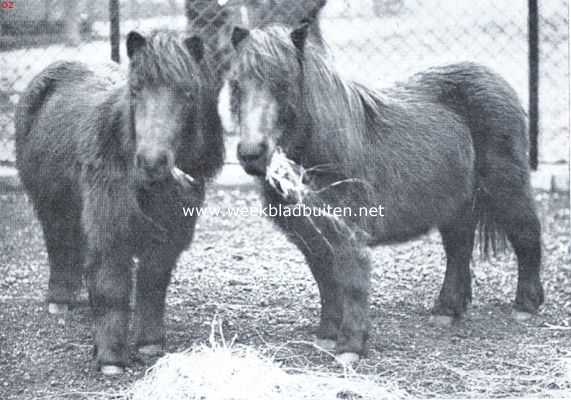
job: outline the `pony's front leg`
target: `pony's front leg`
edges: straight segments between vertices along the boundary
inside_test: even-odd
[[[342,304],[341,293],[339,285],[333,274],[333,266],[334,260],[333,253],[330,248],[323,243],[323,239],[319,236],[314,235],[306,236],[303,240],[298,236],[293,237],[292,241],[301,250],[305,257],[319,290],[321,309],[321,314],[319,326],[315,333],[318,339],[318,344],[327,350],[334,350],[342,318]]]
[[[333,269],[334,257],[331,244],[320,234],[316,234],[316,224],[306,217],[277,217],[273,219],[286,233],[290,241],[302,252],[314,278],[318,286],[321,308],[321,313],[319,326],[315,333],[318,340],[318,345],[326,350],[334,350],[342,317],[341,294],[338,283],[334,278]]]
[[[110,375],[121,374],[128,361],[128,328],[130,308],[129,304],[131,289],[131,276],[132,260],[131,255],[124,246],[118,245],[107,249],[99,250],[91,249],[88,253],[87,267],[88,265],[87,277],[90,303],[94,316],[93,327],[96,361],[98,366],[103,374]]]
[[[180,250],[174,249],[169,246],[151,247],[140,256],[136,284],[136,298],[134,328],[135,332],[135,342],[139,352],[143,354],[153,356],[160,355],[164,352],[165,338],[164,319],[165,303],[167,288],[170,282],[171,273],[175,266]]]
[[[342,319],[337,338],[336,351],[339,355],[338,358],[343,362],[357,361],[359,356],[365,353],[365,344],[369,333],[368,300],[368,292],[370,285],[370,262],[368,250],[353,243],[345,243],[336,248],[334,252],[333,277],[339,288],[340,301],[342,312]]]

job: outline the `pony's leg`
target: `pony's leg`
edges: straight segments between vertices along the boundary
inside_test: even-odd
[[[331,251],[323,246],[316,245],[310,249],[301,245],[299,246],[304,254],[313,276],[317,283],[320,296],[321,310],[320,323],[316,333],[317,338],[321,340],[320,344],[327,349],[333,347],[337,339],[338,333],[342,318],[342,313],[341,294],[339,286],[334,278],[332,265],[334,261]]]
[[[368,292],[370,285],[370,262],[368,250],[357,246],[353,243],[343,243],[334,251],[333,276],[339,289],[340,300],[342,312],[342,320],[337,338],[336,351],[341,356],[348,355],[340,359],[354,360],[353,355],[361,355],[365,353],[365,344],[368,337],[369,329],[368,306]]]
[[[334,350],[335,344],[342,318],[341,291],[333,275],[333,268],[334,258],[330,246],[321,235],[316,235],[315,228],[307,221],[294,218],[287,221],[278,221],[288,234],[289,239],[304,255],[307,263],[318,286],[321,308],[321,313],[319,326],[315,333],[319,341],[319,345],[327,350]]]
[[[50,270],[47,299],[49,313],[56,314],[65,312],[76,300],[81,287],[83,268],[82,245],[82,233],[79,213],[72,205],[63,212],[60,204],[56,207],[42,206],[38,211],[38,216],[42,226],[49,260]]]
[[[494,200],[494,216],[504,230],[516,254],[518,262],[518,280],[516,296],[514,305],[516,318],[525,319],[537,311],[539,307],[544,301],[544,293],[540,278],[541,252],[541,228],[534,204],[530,189],[519,190],[507,187],[497,194]]]
[[[87,253],[87,279],[90,303],[94,317],[94,336],[96,360],[103,374],[109,375],[120,374],[128,360],[128,344],[127,339],[130,308],[129,305],[131,286],[132,255],[125,247],[118,244],[106,249],[90,249]]]
[[[432,310],[433,317],[431,319],[435,324],[446,325],[451,324],[455,318],[460,318],[465,312],[472,298],[470,263],[475,237],[476,221],[471,209],[467,209],[463,214],[445,227],[441,227],[440,231],[447,261],[444,281],[438,298]]]
[[[137,272],[136,289],[136,298],[134,328],[135,332],[135,342],[139,352],[146,355],[161,355],[164,349],[165,339],[164,319],[165,301],[168,285],[170,281],[171,273],[175,266],[180,251],[166,246],[159,248],[151,248],[139,257],[139,267]]]
[[[318,285],[320,295],[321,313],[319,326],[315,334],[318,339],[325,340],[321,343],[327,345],[329,341],[336,341],[342,320],[342,311],[341,296],[339,286],[334,280],[331,266],[332,262],[331,258],[326,259],[318,258],[312,258],[307,260],[312,273]]]

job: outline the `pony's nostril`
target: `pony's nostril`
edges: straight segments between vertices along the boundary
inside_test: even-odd
[[[143,168],[145,165],[145,160],[142,154],[137,154],[135,160],[135,166],[138,168]]]
[[[238,148],[238,155],[241,160],[248,162],[255,161],[263,157],[267,154],[268,148],[268,144],[264,141],[265,142],[247,144],[243,143],[239,143]]]
[[[161,179],[168,175],[169,167],[168,169],[169,161],[168,153],[164,152],[154,154],[150,154],[142,152],[137,154],[135,160],[135,164],[137,168],[144,172],[146,177],[152,179]]]
[[[260,151],[261,155],[266,155],[269,147],[267,142],[265,141],[261,143],[260,144]]]
[[[158,155],[158,156],[155,163],[157,168],[163,168],[167,166],[168,164],[168,157],[166,153],[162,153]]]

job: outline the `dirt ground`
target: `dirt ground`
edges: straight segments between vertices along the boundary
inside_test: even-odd
[[[355,367],[358,373],[370,374],[417,397],[477,398],[557,395],[571,388],[561,366],[562,359],[571,356],[571,268],[568,196],[536,194],[544,231],[544,282],[548,299],[538,316],[526,322],[517,322],[510,317],[510,304],[515,294],[516,268],[514,256],[510,253],[486,262],[474,258],[474,302],[466,319],[449,329],[434,327],[428,323],[430,308],[443,280],[444,260],[438,234],[433,234],[408,244],[375,249],[370,313],[372,322],[369,355]],[[195,241],[190,250],[183,254],[169,290],[167,312],[168,352],[182,351],[207,341],[213,316],[222,319],[226,338],[272,351],[276,359],[287,367],[338,372],[339,368],[329,357],[305,343],[312,340],[312,330],[318,322],[318,301],[317,289],[301,256],[268,221],[260,217],[207,217],[200,220]],[[47,258],[39,225],[24,194],[2,194],[0,201],[0,399],[84,399],[111,398],[142,376],[153,360],[142,359],[133,354],[132,363],[126,374],[119,378],[103,378],[94,369],[89,323],[90,315],[86,305],[75,308],[62,319],[48,315],[43,298],[47,285]],[[254,191],[212,189],[208,197],[208,205],[226,207],[241,205],[255,206],[260,203]]]

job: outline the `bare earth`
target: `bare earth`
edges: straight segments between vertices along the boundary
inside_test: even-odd
[[[538,194],[537,198],[544,231],[544,262],[543,279],[548,298],[539,315],[526,322],[512,320],[510,304],[515,294],[516,264],[511,252],[487,262],[474,258],[474,302],[465,320],[448,329],[429,325],[430,308],[440,287],[444,271],[444,256],[437,233],[404,245],[375,249],[370,311],[372,327],[368,357],[356,366],[358,373],[372,374],[416,397],[479,398],[533,395],[558,395],[571,389],[571,384],[562,367],[562,359],[571,357],[571,274],[569,196]],[[313,340],[311,333],[318,321],[318,301],[317,288],[301,256],[268,221],[260,217],[207,217],[200,220],[195,242],[182,256],[169,291],[167,312],[168,352],[182,351],[207,341],[213,316],[222,319],[226,337],[263,349],[283,346],[275,358],[286,366],[312,370],[341,371],[330,357],[303,343]],[[0,318],[0,399],[84,399],[111,398],[142,376],[153,360],[139,358],[134,353],[128,373],[119,378],[103,378],[94,369],[90,331],[90,312],[85,303],[60,318],[48,315],[43,298],[47,285],[47,258],[39,225],[25,196],[21,194],[2,194],[0,198]],[[260,201],[253,190],[237,191],[214,189],[208,195],[208,205],[226,207],[241,205],[256,206]]]

